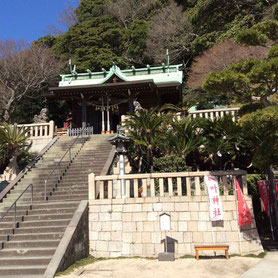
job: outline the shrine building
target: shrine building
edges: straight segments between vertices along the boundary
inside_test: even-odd
[[[88,126],[93,126],[94,133],[109,133],[115,131],[120,123],[120,118],[128,112],[134,112],[134,101],[139,102],[142,107],[147,109],[167,103],[176,104],[181,101],[183,73],[180,69],[181,65],[164,65],[157,67],[150,67],[148,64],[146,68],[137,68],[133,67],[127,70],[122,70],[114,64],[108,72],[103,68],[102,72],[92,72],[88,69],[86,73],[76,73],[76,67],[71,69],[71,73],[62,75],[58,87],[49,88],[48,98],[67,101],[72,112],[72,128],[78,128]]]

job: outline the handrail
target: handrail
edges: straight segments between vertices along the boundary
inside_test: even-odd
[[[4,218],[7,214],[8,214],[10,210],[14,207],[14,228],[16,228],[16,206],[17,202],[24,194],[29,188],[30,186],[32,190],[31,191],[31,207],[33,203],[33,184],[29,184],[25,189],[12,204],[8,209],[0,218],[0,223]]]
[[[10,182],[8,186],[0,193],[0,201],[1,203],[3,199],[13,188],[23,177],[37,162],[50,148],[58,139],[58,137],[56,137],[52,139],[36,157],[33,161],[29,164],[18,174],[14,180]]]
[[[83,134],[87,127],[84,127],[81,131],[80,133],[71,144],[64,154],[62,156],[59,161],[49,174],[45,180],[44,197],[45,202],[47,199],[47,184],[50,178],[57,168],[59,168],[59,173],[58,182],[61,178],[63,173],[61,173],[61,163],[63,159],[64,159],[68,152],[69,154],[69,164],[71,163],[72,159],[71,151],[72,147],[76,142],[79,138],[80,136],[83,137]],[[90,138],[90,134],[87,134],[89,138]]]

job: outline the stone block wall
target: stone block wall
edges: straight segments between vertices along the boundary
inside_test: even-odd
[[[247,225],[241,228],[240,235],[241,244],[239,239],[235,201],[235,196],[221,196],[223,204],[224,216],[224,221],[214,222],[213,227],[209,218],[208,201],[207,196],[183,196],[181,197],[159,197],[94,200],[90,200],[89,205],[89,230],[90,254],[96,257],[113,257],[126,256],[157,257],[159,253],[164,251],[164,245],[162,241],[165,239],[165,235],[168,237],[168,248],[174,248],[175,256],[178,257],[188,254],[195,254],[194,245],[209,245],[213,244],[213,237],[216,244],[228,244],[230,247],[229,254],[240,254],[240,245],[242,254],[246,254],[250,253],[257,254],[263,251],[254,220],[251,198],[250,196],[245,196],[252,215],[253,221],[251,225]],[[160,226],[159,215],[164,212],[168,213],[171,217],[171,230],[166,233],[160,230]]]

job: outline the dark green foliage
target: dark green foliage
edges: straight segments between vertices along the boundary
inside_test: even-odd
[[[33,42],[34,45],[37,45],[49,48],[52,48],[55,44],[57,42],[57,38],[53,36],[49,35],[47,35],[47,36],[39,38],[38,40]]]
[[[247,104],[241,107],[239,111],[238,112],[238,116],[241,117],[246,114],[254,112],[259,109],[261,109],[265,108],[265,104],[261,103],[251,103]]]
[[[254,25],[249,29],[243,31],[237,34],[236,38],[236,42],[240,44],[255,45],[263,45],[269,40],[274,40],[274,41],[278,39],[278,21],[276,20],[268,20],[266,21],[260,22]]]
[[[274,5],[273,10],[273,15],[275,20],[278,20],[278,3]]]
[[[252,29],[248,29],[241,32],[236,36],[236,42],[239,44],[245,43],[246,44],[255,46],[256,45],[263,45],[267,42],[268,38],[265,34],[263,34],[256,30]]]
[[[259,109],[252,113],[244,115],[239,121],[239,122],[243,129],[247,139],[249,138],[251,145],[252,149],[251,153],[253,154],[252,161],[253,165],[254,165],[262,171],[266,171],[270,164],[271,165],[278,166],[278,106],[270,106],[263,109]]]
[[[48,110],[48,114],[49,120],[53,120],[54,121],[56,126],[59,127],[63,127],[63,125],[66,119],[71,116],[70,114],[71,112],[70,107],[69,107],[67,102],[65,101],[58,101],[48,100],[47,103]]]
[[[58,40],[56,47],[57,51],[65,55],[69,58],[72,58],[74,63],[78,65],[77,69],[84,72],[88,68],[94,71],[99,71],[102,67],[109,68],[115,62],[122,67],[124,63],[120,57],[121,51],[122,30],[120,24],[116,22],[114,17],[110,16],[103,16],[101,17],[97,17],[90,20],[84,21],[71,27],[65,35]]]
[[[146,38],[147,34],[148,22],[144,20],[134,20],[126,31],[124,35],[124,38],[125,42],[123,46],[124,49],[123,49],[127,56],[129,60],[139,63],[141,62],[146,48]]]
[[[159,157],[155,157],[153,163],[153,171],[156,172],[180,172],[189,171],[192,169],[191,168],[187,166],[185,160],[180,157],[181,156],[173,155],[165,155],[167,156]]]
[[[246,169],[251,164],[254,151],[254,146],[251,138],[245,136],[245,130],[239,125],[232,121],[231,117],[225,117],[221,119],[215,119],[214,121],[203,119],[196,120],[189,117],[183,117],[178,121],[173,114],[170,113],[161,115],[153,110],[149,111],[145,110],[136,115],[131,115],[131,120],[127,122],[127,126],[131,129],[128,135],[133,142],[129,147],[129,155],[134,171],[144,172],[145,171],[180,171],[189,169],[210,170],[224,170],[237,168]]]
[[[204,119],[200,122],[200,126],[202,130],[201,136],[204,138],[204,146],[201,150],[201,156],[200,160],[202,161],[201,166],[203,170],[219,170],[232,169],[236,168],[245,169],[251,163],[250,150],[249,142],[245,139],[244,133],[240,126],[237,123],[233,122],[231,116],[226,116],[223,118],[212,120],[208,119]]]
[[[76,12],[78,19],[80,22],[85,21],[98,17],[102,16],[105,12],[107,6],[108,1],[104,0],[81,0],[79,5],[77,9],[76,8]]]
[[[198,0],[200,1],[195,1],[194,6],[186,10],[185,15],[191,21],[195,31],[198,35],[192,44],[192,50],[195,56],[215,43],[233,36],[242,29],[250,27],[262,18],[263,5],[254,0],[250,1],[231,1],[213,0],[215,1],[207,0]]]
[[[278,44],[276,44],[272,46],[269,51],[268,56],[269,58],[273,58],[278,57]]]

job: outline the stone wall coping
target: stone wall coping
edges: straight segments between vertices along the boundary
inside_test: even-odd
[[[209,171],[189,172],[182,172],[162,173],[154,173],[138,174],[118,175],[117,175],[96,176],[94,181],[105,181],[109,180],[126,179],[155,178],[159,178],[188,177],[198,177],[208,175],[220,176],[229,175],[246,175],[247,173],[246,171],[242,170],[236,170],[232,171]]]

